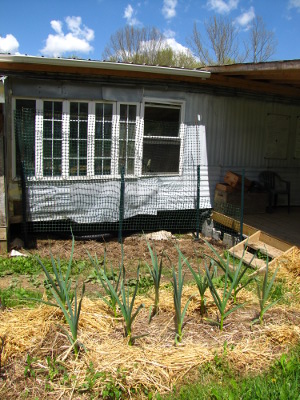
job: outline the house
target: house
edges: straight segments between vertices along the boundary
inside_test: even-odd
[[[146,229],[160,217],[160,227],[171,228],[170,220],[185,229],[188,220],[194,221],[196,207],[205,210],[213,207],[215,185],[222,180],[227,170],[241,172],[244,168],[249,179],[257,181],[259,172],[264,169],[273,169],[292,183],[291,205],[300,205],[299,179],[300,153],[300,60],[253,64],[240,64],[191,70],[178,68],[60,58],[56,59],[16,55],[0,55],[0,156],[0,223],[2,248],[6,247],[9,234],[16,224],[26,221],[26,229],[43,232],[75,229],[87,232],[118,229],[120,218],[124,219],[123,229]]]

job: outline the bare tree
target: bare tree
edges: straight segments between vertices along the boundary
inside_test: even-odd
[[[199,58],[201,65],[219,65],[243,61],[246,55],[242,55],[239,51],[238,33],[233,24],[232,20],[228,19],[225,17],[218,17],[214,16],[204,23],[206,40],[204,40],[199,31],[195,22],[193,32],[193,33],[188,42],[193,52]]]
[[[253,22],[250,32],[249,44],[248,45],[249,49],[250,61],[255,63],[259,62],[263,62],[269,60],[276,50],[277,45],[277,41],[275,37],[274,32],[267,30],[265,24],[261,16],[256,16]]]
[[[111,35],[109,42],[103,53],[104,58],[114,61],[118,61],[140,63],[144,63],[155,64],[155,57],[158,51],[162,49],[163,35],[159,30],[153,27],[151,28],[139,28],[132,26],[125,26],[125,27],[118,30],[118,31]]]
[[[191,68],[198,66],[197,62],[190,51],[176,51],[169,46],[163,34],[156,27],[148,28],[139,28],[131,26],[125,26],[112,35],[103,53],[104,59],[114,61],[131,62],[141,64],[158,65]]]

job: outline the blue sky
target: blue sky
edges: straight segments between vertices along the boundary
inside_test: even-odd
[[[5,0],[1,0],[0,29],[0,53],[25,54],[37,56],[42,55],[52,57],[76,55],[80,57],[101,60],[103,51],[111,35],[118,29],[128,24],[140,27],[153,26],[158,28],[164,33],[169,44],[175,49],[181,49],[187,45],[186,39],[191,36],[194,22],[198,24],[199,31],[203,31],[204,21],[214,15],[222,15],[233,19],[238,30],[241,44],[246,38],[248,30],[254,17],[258,15],[262,17],[268,30],[273,31],[278,42],[276,53],[272,56],[272,60],[300,59],[300,0],[130,0]]]

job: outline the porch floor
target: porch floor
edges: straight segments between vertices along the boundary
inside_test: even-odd
[[[253,227],[257,229],[265,232],[292,245],[295,245],[300,248],[300,207],[292,207],[289,214],[286,207],[278,207],[271,212],[273,213],[255,214],[244,215],[244,223]]]

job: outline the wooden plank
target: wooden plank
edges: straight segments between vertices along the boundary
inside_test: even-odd
[[[211,216],[214,221],[231,229],[234,231],[239,232],[240,230],[240,222],[231,217],[225,216],[224,214],[214,211],[213,211]],[[250,236],[259,230],[246,224],[243,224],[243,233],[248,236]]]
[[[0,227],[0,240],[6,241],[7,237],[7,228],[5,227]]]
[[[240,249],[237,251],[230,252],[231,255],[236,258],[244,260],[243,261],[243,263],[253,267],[260,268],[265,266],[266,264],[264,260],[260,259],[259,259],[252,254],[246,251]]]
[[[255,250],[260,252],[265,255],[269,255],[267,256],[273,259],[273,258],[280,257],[283,253],[283,251],[267,244],[266,243],[261,241],[257,241],[256,243],[250,243],[249,246],[250,247]]]

